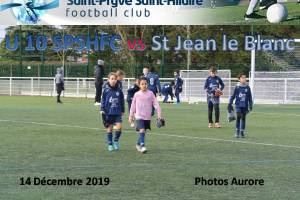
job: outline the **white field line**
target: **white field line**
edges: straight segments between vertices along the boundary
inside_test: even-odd
[[[190,136],[180,135],[168,134],[152,133],[149,135],[154,135],[161,136],[179,138],[191,139],[202,140],[217,141],[215,142],[239,143],[252,145],[271,146],[276,147],[289,148],[300,149],[300,146],[286,145],[279,144],[265,143],[257,142],[253,142],[242,140],[235,140],[216,138],[200,137]],[[20,123],[25,124],[30,124],[46,126],[52,126],[70,128],[86,129],[91,130],[104,130],[104,129],[92,127],[88,127],[75,125],[61,124],[49,123],[37,122],[21,121],[2,119],[0,119],[0,122]],[[125,132],[136,133],[136,131],[125,130],[122,131]]]

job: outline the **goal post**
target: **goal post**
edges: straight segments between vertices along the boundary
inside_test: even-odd
[[[294,39],[294,49],[289,51],[267,51],[262,53],[255,50],[251,50],[251,69],[249,73],[249,83],[252,91],[253,97],[253,102],[266,103],[294,103],[299,102],[300,98],[300,92],[298,87],[296,86],[297,82],[300,82],[300,39]],[[261,67],[266,69],[266,71],[257,71],[257,66]],[[264,65],[267,63],[263,61],[267,61],[268,65]]]

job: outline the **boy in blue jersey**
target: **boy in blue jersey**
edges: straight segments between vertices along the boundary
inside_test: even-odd
[[[122,91],[123,87],[122,82],[125,76],[125,72],[122,70],[118,70],[116,71],[117,79],[117,84],[118,86]]]
[[[165,96],[163,102],[164,103],[169,103],[168,100],[168,96],[170,95],[172,101],[173,101],[173,97],[174,97],[173,91],[174,81],[170,81],[172,82],[163,85],[162,90],[161,90],[163,95]]]
[[[137,78],[136,77],[135,82],[127,91],[127,97],[128,109],[129,113],[130,111],[132,100],[134,96],[134,94],[140,90],[139,85],[139,79]]]
[[[156,97],[157,93],[160,95],[161,93],[161,87],[159,77],[157,73],[155,73],[155,71],[154,67],[152,67],[148,70],[150,71],[144,76],[147,78],[148,82],[148,89],[153,92]]]
[[[105,128],[107,128],[107,136],[108,150],[111,151],[115,150],[119,150],[119,140],[121,135],[122,127],[122,115],[124,114],[125,110],[124,99],[124,95],[122,91],[117,85],[117,75],[114,73],[110,73],[108,77],[107,86],[103,92],[101,104],[101,113],[102,115]],[[113,139],[113,135],[112,133],[113,129],[113,125],[115,125],[116,130],[114,140]]]
[[[225,86],[222,80],[218,75],[217,77],[217,70],[215,67],[211,67],[210,70],[210,76],[206,79],[204,87],[205,90],[207,95],[208,111],[208,120],[209,122],[208,127],[211,128],[213,127],[213,120],[212,118],[213,110],[215,110],[215,126],[216,128],[220,128],[220,111],[219,107],[220,101],[220,97]]]
[[[116,84],[118,88],[122,90],[123,88],[122,82],[124,78],[125,74],[124,71],[120,70],[117,70],[115,74],[116,74],[117,78],[117,82]],[[103,84],[102,89],[103,90],[104,90],[108,88],[109,88],[108,83],[108,81],[107,81]]]
[[[180,74],[179,71],[175,71],[174,74],[175,79],[174,82],[175,83],[174,87],[176,100],[176,104],[179,104],[180,102],[180,94],[182,91],[183,81],[181,77],[180,78]]]
[[[242,137],[243,139],[245,135],[246,115],[250,111],[252,111],[253,104],[251,90],[248,84],[247,85],[246,75],[241,73],[238,76],[239,83],[235,86],[234,92],[230,99],[228,106],[228,111],[232,111],[233,110],[233,106],[232,105],[235,98],[235,105],[237,117],[236,124],[236,130],[235,137],[237,138]]]
[[[146,73],[145,76],[147,78],[148,84],[148,89],[154,93],[155,97],[157,96],[157,92],[158,93],[160,97],[161,95],[161,86],[158,74],[156,72],[155,74],[155,69],[154,67],[150,67],[149,72]],[[152,113],[152,117],[154,114],[154,112],[155,110],[153,106]]]

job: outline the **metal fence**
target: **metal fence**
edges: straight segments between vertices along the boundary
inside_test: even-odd
[[[253,95],[255,103],[264,103],[268,104],[274,103],[287,104],[296,103],[300,104],[300,78],[256,78],[255,81]],[[54,77],[0,77],[0,95],[8,95],[15,96],[19,95],[34,96],[56,96]],[[65,78],[65,91],[63,92],[63,96],[70,97],[76,97],[93,98],[95,94],[94,78]],[[206,101],[206,95],[203,88],[204,86],[205,78],[184,78],[183,91],[181,95],[183,101],[196,102],[202,102]],[[237,79],[231,78],[224,78],[225,87],[224,94],[221,98],[221,102],[227,102],[231,93],[232,93],[237,82]],[[127,93],[127,89],[134,83],[134,78],[127,78],[123,80],[123,86],[125,97]],[[161,85],[168,83],[174,79],[172,78],[161,78]]]

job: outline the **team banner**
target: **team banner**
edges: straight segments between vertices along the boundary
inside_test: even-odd
[[[184,25],[189,24],[193,25],[228,24],[250,24],[254,23],[261,24],[277,23],[288,24],[300,24],[300,6],[296,0],[220,0],[0,0],[0,20],[1,24],[10,25],[29,24],[52,25],[113,25],[117,24],[130,25]]]

